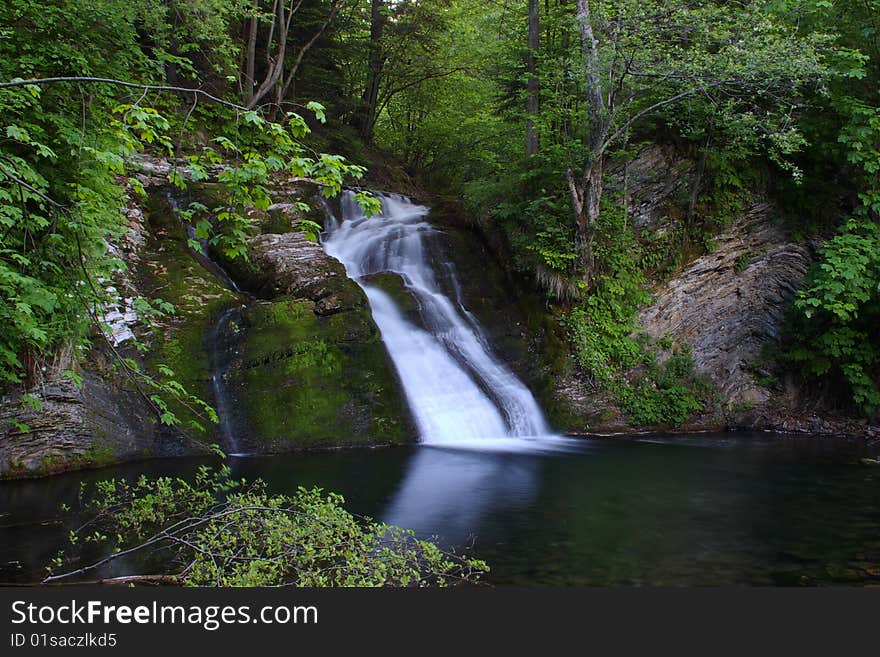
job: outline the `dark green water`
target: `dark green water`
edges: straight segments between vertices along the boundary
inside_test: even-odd
[[[467,546],[492,566],[490,581],[499,584],[544,585],[783,585],[880,584],[880,466],[861,465],[860,458],[877,456],[878,448],[846,441],[780,437],[767,434],[728,434],[707,436],[561,442],[551,451],[509,452],[460,451],[425,447],[351,450],[233,460],[236,476],[265,478],[277,492],[311,484],[344,493],[349,510],[414,529],[423,536],[437,535],[444,545]],[[191,459],[153,462],[37,480],[0,483],[0,582],[34,580],[62,542],[65,528],[53,521],[62,502],[73,503],[80,482],[120,476],[191,473],[200,463]]]

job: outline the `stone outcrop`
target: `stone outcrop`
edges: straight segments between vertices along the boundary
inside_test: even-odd
[[[671,146],[654,144],[642,148],[635,159],[625,164],[613,163],[609,168],[610,179],[607,184],[609,192],[625,193],[629,221],[637,230],[649,230],[655,233],[662,233],[669,229],[682,214],[682,209],[686,207],[692,190],[695,166],[692,160],[683,157]]]
[[[83,385],[78,388],[68,381],[60,380],[47,385],[33,395],[40,400],[36,409],[22,401],[21,391],[4,396],[0,408],[0,423],[5,429],[0,442],[0,478],[34,476],[153,457],[207,453],[207,449],[178,433],[158,425],[155,414],[146,401],[131,383],[116,378],[106,379],[84,371]]]
[[[637,323],[649,337],[690,348],[696,372],[712,385],[715,402],[677,430],[763,429],[785,432],[878,437],[880,430],[859,419],[837,415],[765,358],[778,338],[793,296],[801,286],[815,254],[813,246],[792,237],[774,206],[758,197],[712,240],[710,252],[696,258],[669,279],[655,285],[650,304],[640,309]],[[693,188],[696,165],[669,146],[649,145],[624,167],[621,163],[610,166],[610,190],[625,194],[629,222],[643,238],[653,240],[682,229]],[[633,427],[608,395],[597,389],[574,367],[558,378],[553,393],[563,411],[557,415],[561,427],[579,433],[632,433],[652,427]]]
[[[325,254],[321,246],[311,241],[301,232],[290,232],[282,234],[264,234],[249,239],[249,253],[261,296],[275,297],[285,295],[311,300],[315,303],[315,312],[321,315],[327,315],[361,306],[363,302],[363,295],[354,283],[348,280],[344,267],[340,262]]]
[[[222,406],[226,409],[235,449],[241,451],[278,452],[311,447],[330,447],[361,444],[390,444],[410,441],[415,437],[403,397],[362,289],[345,275],[344,266],[299,232],[260,235],[249,240],[250,262],[264,300],[249,302],[228,325],[220,341],[225,353],[220,359],[227,364],[222,373]]]
[[[710,253],[698,258],[679,274],[656,290],[652,304],[640,312],[638,323],[651,336],[658,339],[666,336],[690,346],[697,372],[707,377],[720,392],[727,408],[763,404],[769,400],[772,392],[755,381],[755,373],[762,367],[757,363],[763,348],[777,338],[792,297],[801,284],[811,261],[809,247],[791,239],[769,204],[756,204],[712,241],[716,248]]]

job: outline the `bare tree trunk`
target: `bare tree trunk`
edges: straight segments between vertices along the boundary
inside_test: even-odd
[[[381,42],[384,30],[385,22],[384,8],[385,4],[384,0],[371,0],[371,23],[369,57],[368,63],[369,69],[368,79],[362,99],[362,112],[360,130],[361,137],[368,143],[372,142],[378,106],[379,91],[385,59]]]
[[[286,77],[283,75],[277,87],[277,96],[276,101],[279,106],[287,95],[305,55],[324,33],[333,21],[340,10],[342,5],[342,0],[334,0],[329,13],[321,26],[318,30],[305,45],[303,45],[293,63]]]
[[[539,113],[539,86],[537,74],[536,56],[540,46],[539,0],[529,0],[528,49],[528,74],[526,110],[529,116],[526,131],[526,157],[536,154],[540,148],[539,136],[534,124],[534,117]]]
[[[604,155],[608,144],[607,112],[605,107],[599,71],[599,49],[591,21],[589,0],[576,0],[576,12],[587,80],[587,100],[589,112],[589,159],[580,180],[576,180],[571,170],[566,171],[576,217],[576,246],[580,264],[583,268],[586,276],[590,275],[593,264],[592,242],[600,211],[600,204],[603,188]]]
[[[276,0],[276,9],[273,19],[273,26],[270,32],[267,44],[267,56],[270,64],[265,78],[246,105],[249,108],[253,108],[276,86],[283,75],[289,29],[292,17],[299,5],[294,7],[292,1],[289,13],[284,0]],[[272,57],[272,41],[276,30],[278,46],[277,51]]]
[[[253,14],[249,22],[248,32],[247,53],[243,84],[245,105],[249,104],[253,97],[255,85],[255,66],[258,23],[257,17],[258,5],[259,0],[253,0],[252,7]]]
[[[580,182],[576,180],[570,168],[567,172],[567,177],[576,219],[575,245],[578,256],[578,263],[584,271],[585,278],[589,278],[593,265],[593,255],[592,248],[593,240],[600,213],[600,205],[603,189],[603,180],[604,158],[598,157],[587,167]]]

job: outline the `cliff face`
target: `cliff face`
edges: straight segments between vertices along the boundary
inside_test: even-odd
[[[164,190],[166,161],[144,161],[139,181],[150,191],[146,203],[131,201],[126,211],[129,230],[119,242],[107,248],[126,262],[128,269],[111,283],[114,299],[104,310],[110,342],[96,337],[91,351],[79,367],[71,361],[47,376],[41,387],[28,391],[38,408],[27,405],[24,390],[9,390],[0,405],[0,478],[39,475],[159,456],[206,454],[214,442],[228,451],[276,452],[306,447],[405,442],[413,437],[408,415],[362,290],[346,276],[342,265],[294,229],[289,205],[279,204],[271,213],[254,216],[255,234],[249,239],[250,265],[229,267],[230,276],[205,250],[193,250],[186,226],[175,213],[176,200]],[[144,373],[161,380],[163,368],[171,368],[175,380],[220,411],[222,422],[215,426],[189,404],[161,395],[181,422],[176,428],[163,425],[149,397],[157,391],[115,365],[117,355],[134,360]],[[149,325],[137,313],[133,300],[140,297],[171,302],[176,312]],[[80,388],[58,374],[67,367],[78,369],[84,380]],[[279,201],[311,195],[309,190],[278,188]],[[135,337],[148,348],[143,354],[133,347]],[[205,426],[204,432],[191,428],[192,421]],[[235,282],[250,292],[238,292]]]
[[[0,478],[39,475],[160,456],[178,456],[207,452],[203,447],[180,434],[160,427],[150,406],[131,386],[119,381],[111,381],[86,370],[82,385],[78,388],[65,379],[50,383],[36,395],[40,400],[40,409],[33,409],[21,403],[21,392],[6,396],[0,409],[0,423],[8,427],[0,439]],[[26,424],[27,430],[11,426],[11,420]]]
[[[788,375],[764,361],[776,343],[786,315],[812,261],[813,251],[809,244],[794,239],[770,201],[757,197],[712,239],[710,252],[697,258],[667,280],[653,282],[651,302],[639,310],[637,326],[654,339],[666,338],[691,350],[695,371],[712,385],[716,403],[693,417],[682,429],[691,430],[742,428],[831,434],[880,435],[879,430],[856,418],[840,417],[818,404]],[[682,227],[697,167],[670,148],[654,145],[644,149],[627,167],[625,188],[623,167],[612,168],[612,188],[625,189],[629,219],[642,237],[655,238]],[[652,427],[633,427],[605,393],[594,390],[572,370],[558,380],[556,396],[569,404],[570,412],[564,427],[579,432],[631,432]]]
[[[17,388],[4,395],[0,407],[0,478],[39,475],[146,458],[208,453],[206,442],[161,424],[149,397],[154,392],[136,375],[118,366],[117,356],[133,359],[144,372],[150,372],[150,358],[159,359],[158,351],[146,358],[133,348],[134,337],[166,346],[173,343],[150,334],[158,329],[164,337],[200,331],[205,318],[202,312],[226,293],[223,287],[200,276],[198,264],[182,272],[190,263],[181,245],[185,240],[171,238],[169,224],[152,220],[132,198],[124,212],[128,228],[117,243],[108,244],[108,252],[126,261],[128,268],[106,283],[110,300],[102,312],[108,340],[95,336],[91,351],[81,367],[71,358],[59,358],[54,371],[46,372],[42,384],[27,392]],[[147,329],[133,307],[133,299],[141,295],[153,298],[160,287],[164,298],[179,303],[179,315],[156,329]],[[83,380],[79,387],[59,374],[64,368],[76,369]],[[171,291],[171,271],[179,282]],[[151,178],[144,174],[141,181],[149,185]],[[27,398],[35,400],[32,404],[24,403]]]
[[[762,349],[777,338],[792,298],[802,282],[811,260],[808,246],[794,242],[774,218],[772,207],[766,203],[756,203],[713,240],[716,250],[695,260],[678,275],[657,288],[651,305],[640,311],[638,323],[653,338],[667,336],[690,345],[697,373],[706,376],[715,386],[722,397],[725,409],[765,404],[773,395],[757,381]]]

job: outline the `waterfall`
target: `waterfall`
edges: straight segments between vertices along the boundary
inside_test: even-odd
[[[343,262],[349,276],[363,288],[368,298],[372,313],[399,376],[423,443],[435,445],[464,445],[473,440],[543,436],[549,433],[542,412],[530,391],[495,355],[479,322],[463,305],[459,280],[451,262],[436,263],[438,231],[427,220],[429,209],[398,195],[381,195],[382,214],[366,218],[352,193],[345,193],[341,201],[341,218],[329,215],[324,244],[325,252]],[[408,320],[389,294],[370,282],[370,275],[396,273],[418,304],[422,327]],[[440,280],[452,287],[452,297],[443,290]]]

